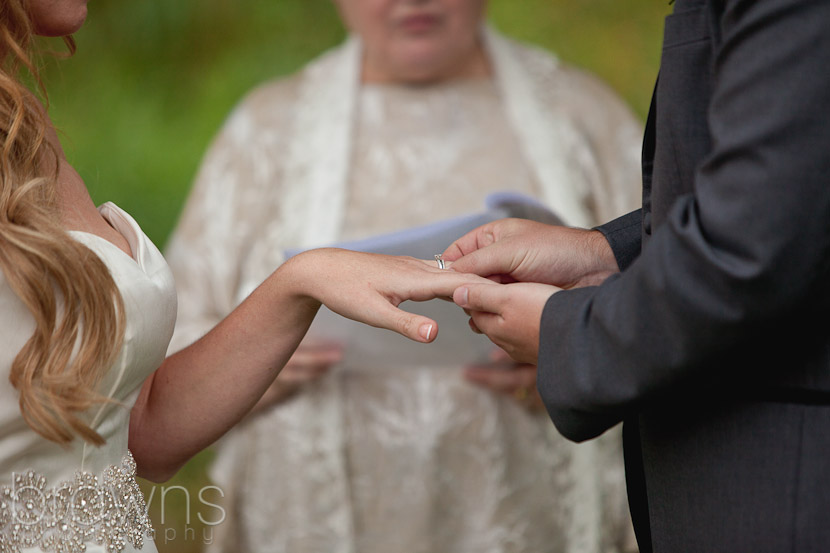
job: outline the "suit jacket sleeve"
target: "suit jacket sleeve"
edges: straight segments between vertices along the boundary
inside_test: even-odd
[[[625,270],[639,256],[641,249],[642,210],[639,209],[617,218],[603,225],[596,227],[605,237],[611,247],[620,270]]]
[[[743,0],[724,2],[716,24],[720,36],[713,43],[713,86],[708,107],[708,125],[712,146],[694,172],[694,191],[677,196],[639,255],[625,270],[599,286],[555,293],[549,300],[542,315],[539,363],[539,388],[555,425],[568,439],[589,439],[655,400],[675,397],[689,386],[711,381],[713,371],[731,370],[718,360],[757,346],[759,336],[770,336],[813,315],[825,317],[830,302],[826,288],[830,271],[830,124],[826,123],[830,94],[830,3],[816,0]],[[683,144],[679,141],[672,146],[682,155]]]

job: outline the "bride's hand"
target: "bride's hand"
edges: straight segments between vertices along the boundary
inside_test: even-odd
[[[450,298],[456,288],[464,284],[489,281],[477,276],[438,268],[436,261],[419,260],[414,258],[365,253],[332,248],[322,248],[305,252],[290,259],[279,269],[281,281],[294,288],[299,295],[320,303],[342,316],[377,327],[393,330],[415,341],[430,342],[435,339],[438,331],[437,323],[427,317],[406,312],[397,307],[406,300],[425,301],[440,297]]]

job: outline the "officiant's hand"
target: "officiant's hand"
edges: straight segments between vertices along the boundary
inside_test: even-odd
[[[561,289],[550,285],[534,283],[520,283],[502,284],[488,283],[486,284],[466,284],[458,288],[453,295],[454,302],[465,310],[471,316],[470,325],[473,330],[487,335],[490,340],[505,351],[516,362],[537,364],[540,321],[542,312],[549,297]]]
[[[599,231],[550,225],[523,219],[508,218],[498,220],[478,227],[457,240],[443,252],[443,259],[453,262],[453,270],[481,275],[500,283],[517,282],[533,282],[549,284],[565,289],[599,284],[611,274],[619,271],[613,252],[605,238]]]
[[[341,361],[343,357],[343,346],[335,342],[306,338],[300,344],[295,352],[280,372],[278,376],[252,410],[252,413],[263,411],[292,397],[305,386],[319,379],[328,373],[331,367]]]
[[[544,404],[536,386],[537,370],[536,365],[514,362],[502,348],[494,348],[490,363],[475,365],[465,368],[464,377],[471,382],[497,393],[504,394],[532,412],[544,410]]]

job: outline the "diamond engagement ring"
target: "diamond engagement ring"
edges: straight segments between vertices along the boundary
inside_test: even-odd
[[[443,259],[442,258],[442,254],[435,254],[434,257],[438,265],[439,270],[440,269],[445,269],[445,263]]]

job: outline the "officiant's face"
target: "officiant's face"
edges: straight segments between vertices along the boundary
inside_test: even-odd
[[[419,82],[444,80],[467,76],[485,75],[490,72],[478,37],[486,6],[486,0],[335,0],[346,25],[362,39],[364,46],[363,73],[365,81],[382,82]]]

